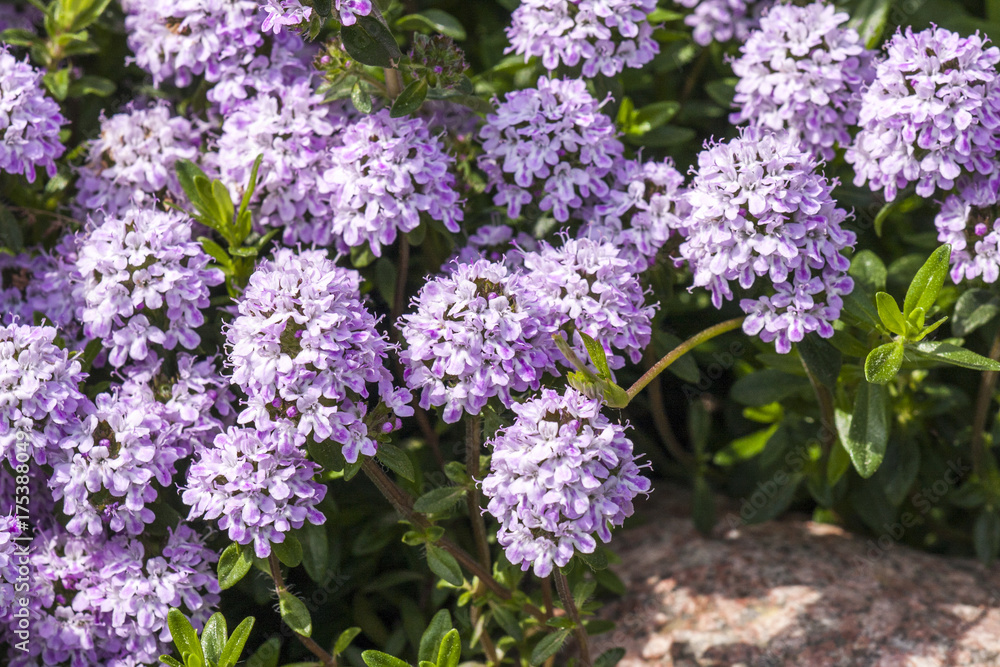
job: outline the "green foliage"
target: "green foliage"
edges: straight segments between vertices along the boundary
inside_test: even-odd
[[[228,635],[225,617],[220,613],[214,613],[206,623],[200,638],[188,619],[179,609],[171,609],[168,614],[168,626],[174,643],[182,660],[166,655],[160,656],[161,662],[171,667],[236,667],[254,624],[254,617],[246,617],[234,630],[232,635]]]

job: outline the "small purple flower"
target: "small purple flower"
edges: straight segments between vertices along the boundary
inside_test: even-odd
[[[309,21],[313,14],[313,7],[302,4],[301,0],[264,0],[262,7],[267,14],[261,26],[262,31],[266,33],[270,31],[277,35],[287,26],[295,26]]]
[[[722,43],[732,40],[741,42],[747,39],[751,31],[757,28],[760,15],[764,9],[772,4],[772,0],[674,0],[679,4],[695,11],[685,18],[686,25],[693,27],[693,39],[699,45],[706,46],[714,41]]]
[[[117,368],[123,366],[128,359],[143,361],[151,354],[150,343],[171,350],[179,344],[188,349],[194,349],[201,340],[196,330],[204,323],[204,310],[209,306],[209,287],[223,282],[222,271],[208,267],[210,258],[192,238],[192,221],[183,213],[149,210],[131,207],[118,216],[107,218],[82,241],[76,263],[78,283],[74,290],[82,305],[81,317],[87,337],[100,339],[110,351],[110,363]]]
[[[856,167],[855,185],[862,185],[867,181],[872,190],[883,190],[887,201],[894,201],[899,190],[914,182],[918,196],[931,197],[937,189],[951,190],[962,173],[988,175],[996,171],[996,157],[1000,147],[1000,79],[997,72],[1000,49],[986,46],[987,41],[978,35],[963,37],[944,29],[934,26],[915,34],[909,26],[905,32],[897,32],[886,45],[887,57],[877,65],[875,80],[863,93],[859,115],[860,131],[845,159]]]
[[[995,173],[988,177],[978,176],[960,178],[957,184],[957,194],[948,194],[935,218],[939,242],[951,244],[951,278],[957,284],[964,280],[970,281],[981,277],[985,283],[995,283],[1000,275],[1000,189],[1000,174]]]
[[[404,378],[411,390],[421,392],[420,404],[425,410],[433,406],[445,406],[441,418],[447,423],[457,422],[464,413],[478,416],[490,398],[497,396],[506,407],[512,403],[511,393],[538,388],[545,369],[555,370],[545,350],[551,346],[550,333],[542,324],[522,276],[510,273],[505,265],[479,260],[472,264],[456,264],[449,274],[429,279],[411,304],[415,312],[402,316],[399,327],[408,346],[399,355],[405,367]]]
[[[207,520],[218,520],[220,529],[227,531],[230,538],[241,544],[253,543],[256,556],[266,558],[271,552],[271,543],[282,543],[287,532],[308,522],[319,525],[325,522],[325,516],[314,507],[325,497],[326,487],[312,479],[321,467],[306,459],[303,449],[306,438],[287,429],[279,429],[263,434],[254,429],[231,428],[215,437],[214,446],[202,448],[198,459],[189,469],[187,486],[181,497],[190,508],[189,519],[201,517]]]
[[[571,212],[583,207],[585,198],[606,196],[609,190],[605,179],[624,150],[612,121],[600,111],[603,104],[591,97],[583,80],[551,79],[541,77],[536,88],[509,92],[497,107],[496,113],[489,116],[479,135],[484,149],[478,163],[488,176],[488,188],[495,190],[493,201],[497,206],[506,206],[508,217],[519,218],[524,205],[537,201],[540,211],[551,211],[556,220],[564,222],[570,218]]]
[[[582,62],[582,76],[590,78],[602,74],[609,77],[617,75],[625,68],[639,68],[652,60],[659,52],[659,44],[652,38],[653,30],[647,20],[647,15],[656,9],[656,0],[526,0],[513,11],[511,24],[506,31],[511,44],[504,53],[524,54],[526,63],[531,56],[540,56],[544,68],[551,71],[562,65],[573,68]]]
[[[431,136],[424,120],[418,117],[391,118],[388,108],[374,114],[361,117],[347,126],[341,136],[342,145],[333,147],[328,158],[329,167],[318,179],[318,190],[329,196],[330,224],[325,228],[316,227],[309,241],[317,245],[327,245],[335,238],[344,250],[367,243],[375,256],[381,256],[382,246],[393,244],[399,231],[407,232],[418,228],[423,215],[443,223],[449,231],[458,232],[463,213],[451,168],[455,159],[447,154],[440,139]]]
[[[830,196],[835,184],[818,172],[816,158],[804,150],[793,134],[774,135],[755,127],[743,129],[732,141],[707,145],[698,158],[698,168],[687,195],[691,209],[686,240],[679,249],[694,275],[692,288],[708,287],[715,307],[734,297],[730,283],[736,280],[743,289],[750,289],[759,277],[766,276],[775,293],[757,300],[742,299],[739,306],[749,315],[742,326],[748,335],[758,335],[766,342],[776,341],[777,352],[786,353],[808,333],[816,331],[825,339],[833,335],[833,322],[839,317],[843,296],[850,292],[854,283],[846,274],[850,262],[840,253],[855,243],[855,234],[840,227],[847,215]]]
[[[322,251],[310,250],[297,253],[281,247],[271,260],[260,263],[239,302],[239,314],[226,331],[234,382],[248,395],[247,406],[238,418],[240,423],[252,422],[261,431],[290,428],[317,441],[332,440],[342,445],[346,461],[355,462],[360,454],[370,456],[376,453],[378,432],[370,433],[367,421],[370,383],[377,384],[376,396],[398,416],[412,416],[409,391],[394,388],[392,376],[385,365],[392,346],[376,328],[377,320],[361,301],[359,273],[336,266]]]
[[[787,130],[799,136],[806,147],[825,159],[832,160],[835,155],[834,146],[848,146],[852,140],[848,129],[857,123],[861,92],[874,78],[873,53],[864,48],[856,31],[842,26],[849,19],[848,15],[823,2],[817,2],[803,7],[779,4],[773,6],[761,17],[760,26],[740,48],[742,56],[733,62],[733,71],[739,79],[733,104],[740,110],[730,116],[731,122],[758,125],[776,132]]]
[[[18,61],[5,44],[0,44],[0,171],[15,174],[23,174],[30,183],[35,181],[37,167],[43,168],[50,178],[56,174],[55,160],[63,155],[65,148],[59,138],[60,129],[67,121],[62,115],[58,104],[45,95],[42,86],[42,72],[32,67],[27,61]]]
[[[624,426],[610,422],[600,411],[602,403],[569,388],[563,395],[546,388],[539,396],[512,407],[517,417],[513,425],[500,432],[486,445],[492,448],[491,471],[482,484],[484,496],[489,499],[487,509],[501,524],[498,539],[511,563],[518,565],[525,571],[532,567],[537,577],[549,576],[554,566],[564,567],[576,552],[592,554],[597,546],[596,536],[606,543],[611,539],[610,527],[621,525],[632,513],[634,496],[650,491],[650,481],[643,476]]]
[[[523,252],[536,250],[538,246],[537,241],[530,235],[524,232],[516,232],[511,226],[501,225],[484,225],[469,236],[468,241],[446,265],[455,260],[463,264],[472,264],[481,259],[503,264],[510,268],[519,267],[522,263]]]
[[[372,4],[371,0],[334,0],[334,10],[338,13],[342,25],[346,26],[350,26],[356,23],[358,16],[367,16],[371,14],[372,8]]]

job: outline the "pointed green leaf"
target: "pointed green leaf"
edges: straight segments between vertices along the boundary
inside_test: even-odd
[[[292,533],[286,533],[283,542],[272,542],[271,545],[273,551],[281,563],[291,568],[297,567],[301,563],[303,555],[303,550],[300,542]]]
[[[204,665],[204,654],[197,633],[187,618],[179,609],[171,608],[168,613],[167,623],[173,641],[181,655],[184,662],[188,662],[188,656],[194,656]]]
[[[425,545],[428,565],[432,572],[445,581],[455,586],[461,586],[464,580],[460,567],[454,557],[443,549],[429,543]]]
[[[341,654],[348,648],[355,637],[362,632],[360,627],[350,627],[342,632],[339,636],[333,648],[333,653],[335,656]]]
[[[532,652],[529,663],[533,666],[537,666],[543,663],[550,657],[556,654],[561,648],[572,631],[564,629],[544,637],[536,646]]]
[[[608,562],[607,557],[603,549],[598,546],[595,551],[589,554],[578,551],[576,555],[581,560],[594,572],[605,569],[608,567]]]
[[[441,641],[444,636],[452,627],[451,615],[447,609],[441,609],[434,616],[421,637],[418,654],[418,661],[429,661],[436,658]]]
[[[373,107],[371,95],[365,91],[359,80],[353,86],[351,92],[351,99],[354,106],[359,112],[366,115],[371,113]]]
[[[235,628],[232,634],[228,639],[223,649],[219,660],[218,667],[234,667],[240,659],[243,649],[249,637],[255,621],[254,617],[247,617]]]
[[[983,289],[972,289],[965,292],[960,296],[955,305],[952,329],[955,336],[964,337],[973,331],[993,320],[1000,311],[1000,299],[991,291]]]
[[[869,250],[861,250],[852,258],[851,265],[848,271],[849,275],[856,281],[856,287],[864,287],[870,292],[884,291],[886,287],[887,270],[883,262],[876,254]]]
[[[602,344],[584,332],[577,331],[584,343],[591,361],[601,377],[606,379],[610,379],[611,373],[607,360],[605,350]]]
[[[168,655],[160,655],[159,660],[170,667],[186,667],[174,658]]]
[[[880,385],[864,382],[859,385],[852,413],[837,410],[835,415],[838,432],[855,468],[864,479],[874,474],[884,458],[889,434],[888,411],[888,394],[886,389]]]
[[[450,509],[460,502],[464,498],[466,491],[464,488],[456,486],[447,486],[431,490],[423,495],[414,502],[414,509],[419,512],[426,513],[435,513],[444,512]]]
[[[411,30],[416,31],[430,30],[438,32],[457,41],[463,41],[468,37],[462,24],[452,15],[442,10],[433,8],[404,16],[396,21],[396,27],[405,31]]]
[[[374,650],[367,650],[362,653],[362,659],[368,667],[411,667],[404,661],[382,652]]]
[[[961,347],[944,341],[922,341],[911,346],[918,356],[974,370],[985,371],[1000,371],[1000,363]]]
[[[779,423],[774,423],[769,428],[756,431],[733,441],[715,453],[713,463],[720,466],[731,466],[739,462],[752,458],[761,452],[779,427]]]
[[[302,563],[309,577],[316,582],[323,583],[328,575],[329,553],[329,542],[325,525],[317,525],[307,522],[295,532],[302,547]]]
[[[887,330],[894,334],[902,336],[906,334],[906,321],[895,300],[892,296],[885,292],[878,292],[875,296],[877,309],[880,319]]]
[[[934,251],[928,259],[918,271],[911,282],[904,301],[903,314],[907,319],[911,312],[918,307],[924,308],[925,312],[929,312],[936,300],[939,292],[948,274],[951,250],[951,245],[945,244]]]
[[[403,57],[392,34],[376,16],[358,16],[356,24],[341,27],[341,38],[345,51],[352,57],[362,64],[376,67],[387,68],[394,67],[396,60]]]
[[[410,115],[418,110],[426,98],[429,88],[425,79],[417,79],[409,84],[401,91],[399,95],[393,102],[390,112],[391,117],[396,118]]]
[[[437,658],[437,667],[457,667],[461,656],[461,641],[457,630],[453,629],[443,636]]]
[[[220,612],[215,612],[206,623],[202,631],[200,640],[204,656],[210,664],[218,664],[227,638],[228,631],[224,615]]]
[[[901,341],[897,341],[879,346],[870,352],[865,362],[865,377],[868,382],[875,384],[883,385],[895,379],[902,364],[904,353],[904,347]]]
[[[222,591],[230,588],[240,581],[249,571],[253,564],[253,553],[251,545],[240,545],[233,542],[222,552],[217,567],[219,584]]]
[[[815,377],[817,381],[831,389],[835,389],[842,364],[842,353],[828,341],[822,338],[817,334],[807,334],[796,346],[803,361],[811,374]]]
[[[618,647],[610,649],[601,654],[594,663],[593,667],[615,667],[626,654],[626,649]]]
[[[284,622],[297,633],[307,637],[311,636],[312,630],[311,616],[307,607],[297,596],[286,590],[282,590],[279,594],[279,611]]]
[[[379,445],[376,454],[377,459],[392,471],[409,481],[415,481],[415,473],[411,461],[404,451],[390,444],[384,443]]]
[[[935,330],[948,321],[949,317],[943,317],[932,324],[922,329],[922,330],[913,341],[920,341]]]
[[[274,636],[270,638],[253,653],[247,661],[246,667],[277,667],[280,655],[281,643],[281,637]]]
[[[218,243],[207,237],[199,237],[198,240],[204,251],[212,257],[221,266],[230,271],[232,270],[232,260],[222,247]]]

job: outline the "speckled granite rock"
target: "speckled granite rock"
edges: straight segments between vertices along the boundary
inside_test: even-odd
[[[663,486],[637,511],[650,518],[649,524],[616,534],[613,546],[624,562],[613,567],[629,588],[625,597],[602,612],[619,624],[615,631],[595,638],[594,656],[615,645],[628,649],[619,667],[661,666],[770,667],[789,665],[799,667],[930,667],[946,665],[1000,666],[1000,567],[984,567],[972,560],[940,558],[897,545],[888,535],[880,541],[856,536],[835,527],[793,517],[763,525],[731,527],[738,524],[735,505],[720,502],[720,521],[711,539],[702,538],[690,523],[687,492]]]

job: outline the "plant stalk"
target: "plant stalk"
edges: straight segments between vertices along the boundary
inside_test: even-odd
[[[984,444],[986,424],[997,383],[1000,374],[994,371],[986,371],[982,373],[977,399],[971,438],[971,445],[973,461],[973,471],[980,479],[986,472],[986,450]],[[998,331],[992,343],[988,358],[1000,362],[1000,331]]]
[[[634,399],[636,395],[661,373],[675,361],[692,349],[705,342],[717,336],[740,327],[746,316],[742,316],[715,325],[697,334],[685,341],[668,353],[655,364],[626,391],[629,400]]]
[[[295,633],[300,642],[318,658],[325,667],[337,667],[337,662],[336,658],[321,647],[311,638],[296,632]],[[275,585],[276,592],[279,594],[287,591],[280,568],[280,563],[273,550],[268,558],[270,573]]]
[[[466,415],[466,472],[473,481],[473,485],[466,495],[467,506],[480,561],[483,566],[488,572],[491,568],[491,560],[485,524],[480,506],[480,494],[478,486],[481,430],[482,426],[481,417],[477,415]]]
[[[565,576],[559,569],[555,568],[552,574],[559,595],[565,610],[575,625],[575,632],[579,646],[580,658],[580,667],[591,667],[592,663],[590,656],[588,639],[577,608]]]

